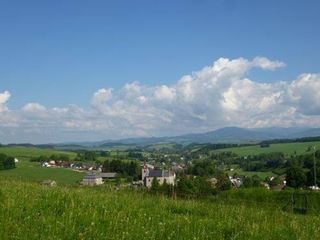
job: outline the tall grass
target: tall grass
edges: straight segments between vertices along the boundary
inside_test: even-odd
[[[59,187],[51,188],[32,183],[27,183],[0,179],[0,238],[4,240],[9,239],[120,239],[317,239],[320,235],[320,217],[314,214],[308,215],[296,215],[273,208],[248,204],[240,201],[238,203],[226,202],[223,197],[211,201],[205,200],[178,200],[157,196],[152,196],[142,192],[127,190],[116,191],[108,187],[96,188],[72,187]]]

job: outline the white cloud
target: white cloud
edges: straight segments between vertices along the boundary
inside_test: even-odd
[[[172,101],[176,96],[176,90],[174,88],[170,88],[165,85],[163,85],[159,87],[155,90],[155,97],[157,100],[164,101]]]
[[[288,90],[288,101],[298,109],[296,110],[306,115],[320,115],[320,74],[302,74],[298,79],[294,81],[289,85]]]
[[[4,91],[6,92],[0,93],[0,113],[8,110],[6,104],[10,98],[11,96],[10,92],[8,91]]]
[[[96,92],[94,94],[92,98],[91,102],[93,106],[100,106],[101,104],[105,104],[106,102],[112,98],[112,89],[107,89],[104,88],[100,89]]]
[[[29,103],[25,105],[22,109],[22,110],[26,112],[33,113],[45,112],[48,109],[42,105],[38,103]]]
[[[263,57],[255,57],[252,62],[253,66],[259,67],[265,70],[273,70],[271,71],[278,69],[276,68],[281,68],[286,66],[286,64],[280,61],[272,61],[267,58]]]
[[[248,72],[253,68],[259,68],[263,70],[274,70],[286,65],[280,61],[273,61],[263,57],[257,57],[252,60],[242,58],[234,59],[220,58],[211,65],[183,77],[172,85],[148,86],[135,82],[127,84],[119,90],[115,91],[110,88],[98,89],[91,98],[91,106],[88,110],[73,105],[60,108],[48,108],[38,103],[28,103],[19,111],[9,111],[6,104],[11,94],[7,92],[0,94],[0,112],[6,112],[6,118],[1,114],[0,120],[5,127],[4,122],[9,123],[9,114],[14,123],[15,132],[23,136],[23,129],[34,134],[44,134],[51,139],[65,137],[71,136],[77,140],[87,137],[101,136],[101,138],[160,135],[172,135],[193,132],[208,131],[220,127],[233,125],[247,127],[284,126],[309,125],[320,126],[320,78],[320,74],[304,74],[291,82],[256,82],[248,78]]]

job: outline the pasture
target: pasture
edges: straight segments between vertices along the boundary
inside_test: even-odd
[[[256,198],[252,198],[245,192],[225,193],[212,199],[194,200],[173,199],[131,190],[123,190],[117,191],[108,186],[94,188],[76,187],[57,187],[53,188],[42,186],[38,184],[0,179],[0,235],[2,240],[13,239],[103,239],[190,239],[262,239],[317,239],[320,234],[320,218],[318,214],[298,215],[281,210],[282,200],[286,200],[288,194],[264,191],[259,194],[253,193]],[[250,199],[250,203],[245,201]],[[280,200],[280,204],[275,203]]]
[[[77,155],[75,153],[66,151],[59,151],[52,149],[46,149],[31,147],[0,147],[0,153],[6,154],[6,155],[18,158],[27,159],[29,159],[33,157],[44,156],[50,156],[56,154],[63,155],[67,155],[71,158],[73,158]]]
[[[283,152],[284,154],[291,155],[297,154],[298,155],[303,154],[310,153],[314,150],[308,151],[309,148],[313,148],[313,146],[316,146],[316,149],[320,150],[320,142],[298,142],[296,143],[286,143],[270,144],[270,147],[267,147],[263,148],[258,145],[241,147],[227,148],[215,150],[212,152],[226,152],[230,151],[235,153],[241,156],[256,155],[263,153],[279,152]]]
[[[79,182],[83,177],[85,173],[76,172],[70,169],[60,168],[46,168],[41,166],[40,163],[30,162],[29,159],[33,157],[44,156],[49,156],[55,154],[62,154],[70,156],[71,158],[75,157],[75,153],[63,151],[57,151],[50,149],[31,148],[21,147],[1,147],[0,152],[5,154],[19,159],[15,169],[7,170],[0,171],[0,177],[4,177],[8,179],[15,179],[23,181],[27,181],[38,182],[48,179],[56,181],[59,184],[75,184]]]

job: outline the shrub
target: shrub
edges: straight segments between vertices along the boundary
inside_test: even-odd
[[[0,154],[0,170],[12,169],[15,168],[15,162],[13,157],[10,157],[4,154]]]

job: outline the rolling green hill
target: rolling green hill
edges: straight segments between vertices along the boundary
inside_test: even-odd
[[[72,152],[64,151],[59,151],[52,149],[47,149],[32,147],[0,147],[0,153],[3,153],[9,156],[20,158],[28,159],[33,157],[44,156],[49,156],[55,154],[62,154],[67,155],[72,158],[76,156],[76,154]]]
[[[11,179],[17,179],[25,181],[29,181],[38,182],[48,179],[56,181],[59,184],[74,184],[80,181],[83,177],[85,173],[76,172],[70,169],[58,168],[46,168],[42,167],[39,163],[30,162],[29,159],[33,157],[37,157],[41,155],[45,156],[49,156],[55,154],[62,154],[70,156],[71,158],[75,157],[75,153],[63,151],[57,151],[50,149],[31,148],[23,147],[0,147],[0,152],[5,154],[19,159],[15,169],[0,171],[0,177],[5,177]]]
[[[16,163],[16,168],[14,169],[0,171],[0,177],[5,177],[8,179],[13,179],[23,181],[40,182],[48,179],[56,181],[59,184],[65,185],[66,184],[75,184],[82,180],[85,173],[77,172],[70,169],[60,168],[47,168],[43,167],[38,163],[34,163],[26,160],[22,160],[18,163]]]
[[[262,148],[258,145],[241,147],[230,148],[226,148],[217,150],[214,150],[214,152],[225,152],[230,151],[235,153],[241,156],[254,155],[255,155],[263,153],[278,152],[282,152],[288,155],[291,155],[296,153],[297,155],[306,153],[310,153],[311,152],[307,150],[311,147],[316,146],[316,149],[320,149],[320,142],[295,142],[293,143],[286,143],[270,144],[270,147]]]

